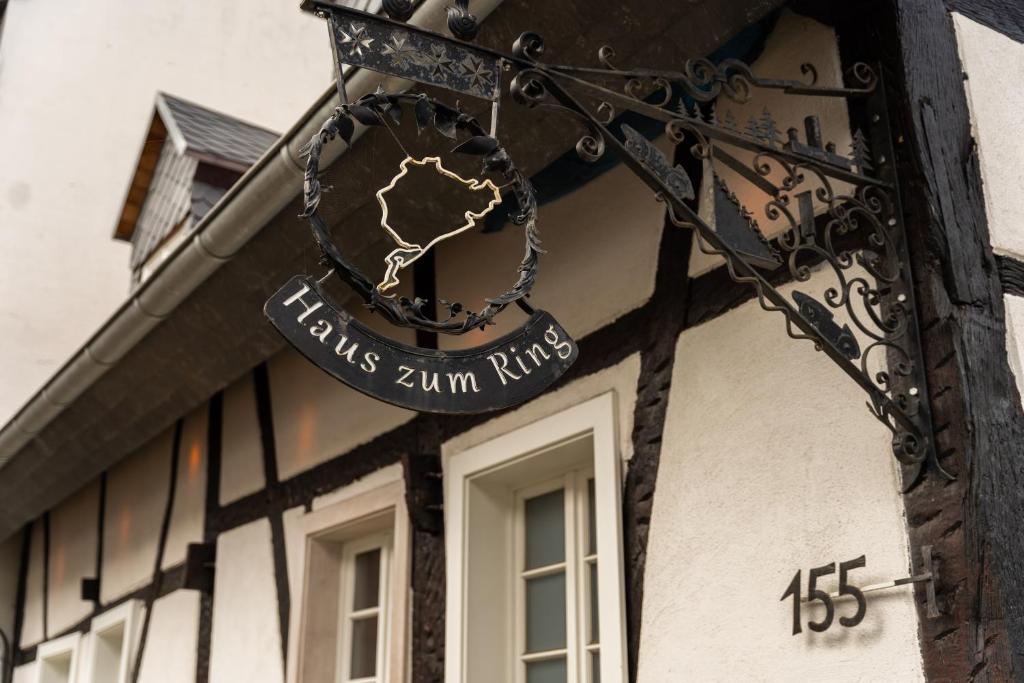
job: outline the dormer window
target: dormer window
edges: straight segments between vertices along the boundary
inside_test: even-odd
[[[145,281],[156,268],[195,227],[234,183],[275,141],[279,134],[168,94],[158,93],[152,118],[115,232],[114,237],[132,243],[130,262],[133,288]]]

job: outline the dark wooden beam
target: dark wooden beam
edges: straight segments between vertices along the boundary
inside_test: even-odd
[[[923,590],[917,590],[920,636],[926,677],[930,680],[983,681],[1019,679],[1024,667],[1024,570],[1018,560],[1024,548],[1024,530],[1020,512],[1024,507],[1024,457],[1024,415],[1006,354],[1006,325],[1000,269],[991,247],[977,157],[951,16],[943,4],[924,0],[879,0],[848,7],[836,2],[841,48],[845,55],[882,61],[896,149],[896,159],[912,261],[937,451],[943,466],[959,477],[953,483],[929,475],[904,496],[911,546],[931,545],[938,564],[940,618],[927,618]]]
[[[129,680],[133,683],[137,683],[141,672],[141,667],[152,620],[154,603],[158,599],[165,576],[162,566],[168,538],[176,494],[183,424],[183,418],[179,418],[175,425],[172,442],[168,488],[164,511],[158,537],[151,584],[144,597],[145,611],[137,648],[132,659],[132,667],[129,673]]]
[[[203,543],[216,544],[216,534],[215,519],[220,507],[219,502],[222,456],[223,420],[223,392],[218,392],[209,400],[207,426],[207,474],[204,515]],[[209,667],[212,637],[212,617],[214,590],[211,586],[210,592],[203,592],[200,597],[200,610],[197,640],[196,672],[195,683],[207,683],[209,679]]]
[[[45,430],[7,464],[0,485],[0,536],[5,536],[167,428],[176,417],[194,409],[219,390],[280,349],[284,343],[261,315],[263,301],[294,273],[319,272],[318,255],[304,223],[297,217],[301,210],[296,198],[235,256],[208,279],[160,325],[48,425]],[[783,0],[695,0],[683,4],[644,0],[624,4],[613,0],[575,0],[571,2],[507,1],[486,20],[479,40],[488,46],[508,48],[523,30],[537,30],[547,38],[550,55],[560,61],[595,65],[598,46],[614,43],[622,63],[658,67],[678,66],[685,58],[710,53],[739,30],[781,5]],[[356,254],[382,248],[374,191],[395,173],[394,143],[383,138],[387,131],[372,130],[327,171],[324,182],[335,190],[324,196],[322,211],[332,222],[345,249]],[[540,170],[572,146],[580,133],[569,118],[506,104],[499,131],[520,166],[530,174]],[[586,41],[574,33],[579,26],[587,27]],[[416,202],[433,202],[434,197],[409,198]],[[331,58],[325,46],[324,63]],[[302,181],[295,179],[296,194]]]
[[[996,260],[999,272],[999,278],[1003,288],[1004,293],[1017,296],[1024,296],[1024,262],[1008,256],[997,255]]]
[[[1024,4],[1016,0],[944,0],[949,10],[961,13],[975,21],[1003,34],[1018,42],[1024,42]]]

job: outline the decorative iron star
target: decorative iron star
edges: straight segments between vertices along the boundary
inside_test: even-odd
[[[383,54],[391,57],[392,61],[398,66],[405,69],[413,60],[417,52],[412,46],[408,44],[408,35],[403,33],[395,33],[390,36],[390,41],[383,46]]]
[[[349,56],[356,55],[362,58],[364,49],[369,49],[371,44],[375,39],[367,37],[366,32],[366,26],[354,23],[350,23],[349,31],[339,28],[342,38],[341,43],[347,46]]]
[[[460,65],[465,76],[469,78],[471,86],[480,90],[484,90],[491,85],[491,81],[492,71],[485,68],[485,63],[481,60],[473,55],[467,55]]]
[[[452,59],[448,57],[445,47],[440,45],[432,45],[430,54],[426,56],[428,64],[432,70],[432,75],[436,77],[443,77],[455,74],[455,63]]]

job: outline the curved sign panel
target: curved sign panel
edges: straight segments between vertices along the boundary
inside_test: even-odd
[[[334,306],[312,278],[295,276],[266,302],[264,312],[275,327],[305,357],[336,378],[363,393],[396,405],[418,411],[438,413],[475,413],[506,408],[522,403],[541,393],[570,367],[578,355],[577,345],[551,315],[543,311],[535,311],[526,323],[514,332],[486,345],[460,351],[442,351],[408,346],[383,337],[355,320],[345,311]]]

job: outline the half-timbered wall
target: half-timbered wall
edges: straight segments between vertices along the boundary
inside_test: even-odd
[[[446,418],[418,415],[368,399],[327,377],[290,349],[272,357],[31,525],[25,565],[20,540],[0,548],[0,590],[21,583],[17,681],[33,681],[37,645],[72,630],[87,633],[94,606],[80,597],[81,578],[100,578],[100,611],[132,597],[146,603],[139,681],[296,681],[308,554],[303,531],[310,515],[388,486],[405,487],[410,531],[409,634],[411,681],[439,681],[444,657],[445,585],[439,473],[446,458],[610,391],[614,397],[616,446],[622,467],[629,656],[637,681],[766,679],[923,680],[914,595],[908,588],[871,601],[868,618],[857,629],[790,635],[790,604],[779,600],[794,571],[866,555],[867,567],[853,574],[861,585],[907,575],[912,565],[899,479],[886,431],[868,414],[861,392],[811,344],[788,339],[781,317],[761,311],[748,292],[706,262],[682,277],[692,254],[686,234],[664,226],[664,209],[626,169],[618,168],[543,208],[541,229],[547,253],[532,303],[553,312],[580,343],[580,360],[551,391],[505,414]],[[444,243],[437,248],[437,293],[471,303],[505,287],[504,269],[479,254],[519,257],[521,232],[511,227]],[[807,60],[819,62],[822,78],[836,72],[838,50],[832,30],[796,14],[783,14],[765,48],[764,63],[791,71]],[[189,542],[217,546],[212,596],[179,588]],[[958,19],[965,64],[986,30]],[[1018,343],[1024,344],[1024,305],[1012,295],[1006,300]],[[1008,258],[1018,258],[1016,226],[994,236]],[[837,139],[848,131],[843,112],[834,112],[825,127]],[[830,279],[820,271],[800,287],[820,294]],[[777,102],[778,121],[796,121],[798,105]],[[983,148],[986,127],[1000,126],[997,111],[992,122],[975,113]],[[478,336],[441,340],[445,348],[478,343]],[[991,186],[1007,181],[998,163],[985,176]],[[511,310],[492,335],[515,323]],[[998,48],[1020,59],[1019,45]]]
[[[978,148],[978,156],[992,248],[1001,258],[1008,331],[1007,342],[1011,366],[1016,374],[1018,389],[1024,388],[1024,375],[1021,370],[1024,356],[1024,227],[1021,220],[1024,210],[1024,137],[1019,134],[1021,112],[1024,107],[1024,91],[1020,86],[1024,79],[1024,33],[1002,32],[958,12],[953,13],[960,56],[965,75],[964,85],[970,109],[973,132]]]

